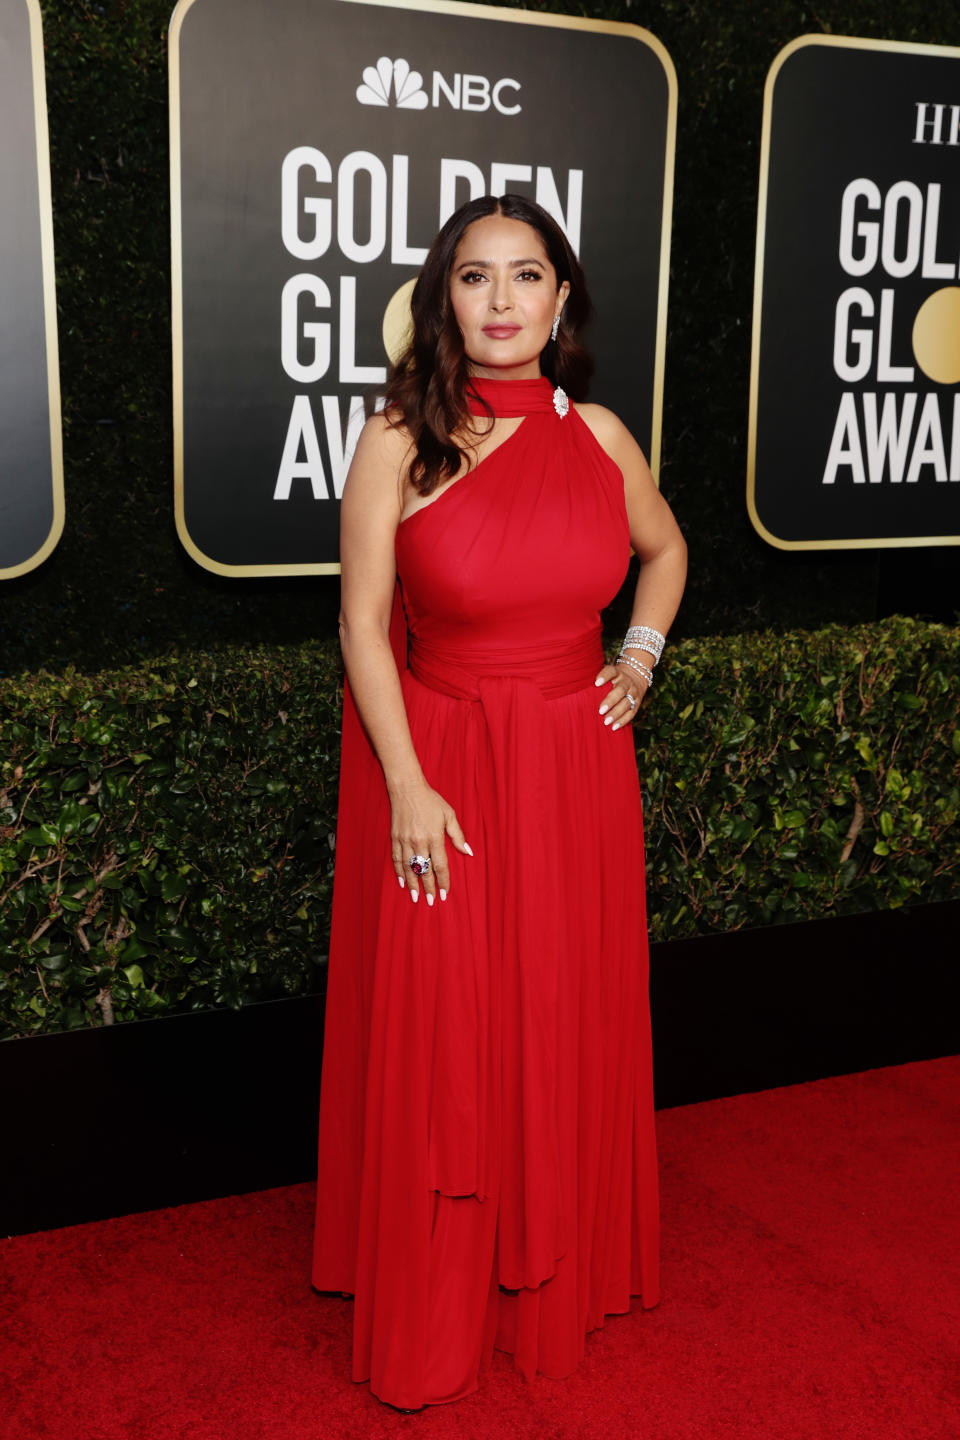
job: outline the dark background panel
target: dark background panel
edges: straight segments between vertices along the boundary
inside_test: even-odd
[[[531,167],[531,180],[510,180],[509,188],[534,196],[538,165],[551,168],[564,205],[570,169],[584,171],[581,250],[598,312],[590,337],[599,363],[592,396],[621,413],[649,454],[653,420],[654,371],[668,93],[663,67],[651,48],[633,37],[410,10],[293,0],[276,7],[200,0],[185,15],[179,38],[184,312],[185,516],[190,536],[205,554],[224,564],[261,566],[337,562],[337,501],[313,499],[307,480],[296,480],[287,502],[272,497],[294,395],[309,395],[321,434],[321,395],[337,394],[344,412],[351,396],[370,388],[340,381],[337,364],[339,276],[357,280],[357,363],[385,364],[380,328],[387,301],[418,267],[391,263],[389,217],[386,251],[370,264],[351,261],[334,240],[324,256],[305,261],[285,251],[280,224],[282,158],[296,146],[315,146],[332,165],[333,181],[309,190],[333,199],[336,231],[337,168],[345,155],[366,150],[383,162],[388,178],[388,218],[393,200],[392,155],[407,155],[411,184],[407,234],[428,245],[438,226],[442,158],[470,161],[489,179],[491,162]],[[518,115],[430,106],[421,110],[361,105],[355,95],[364,69],[382,55],[407,58],[431,93],[431,73],[509,77],[520,82]],[[286,376],[280,361],[280,297],[285,281],[304,271],[323,279],[331,294],[332,363],[326,376],[309,385]],[[359,181],[355,235],[362,240],[370,233],[369,181]],[[555,124],[558,101],[577,116],[577,124]]]
[[[53,521],[54,503],[45,330],[45,321],[31,41],[27,4],[22,0],[0,7],[0,570],[16,568],[28,562],[47,540]]]
[[[960,484],[937,483],[928,467],[915,484],[853,484],[850,469],[841,469],[832,487],[821,482],[843,391],[883,394],[917,392],[917,418],[927,391],[940,395],[948,459],[952,427],[952,399],[957,387],[933,384],[917,366],[913,381],[883,382],[876,378],[876,360],[862,382],[845,382],[833,372],[835,306],[844,290],[858,286],[872,295],[877,313],[873,321],[854,321],[877,330],[882,289],[894,290],[893,364],[914,365],[911,337],[914,315],[929,295],[958,279],[889,276],[880,263],[865,276],[849,276],[838,260],[842,195],[849,181],[863,176],[875,182],[883,196],[897,180],[910,180],[924,192],[931,181],[941,183],[938,259],[960,261],[960,188],[956,183],[960,149],[915,143],[917,101],[945,101],[960,93],[960,58],[814,44],[790,54],[776,77],[772,113],[760,358],[756,490],[757,508],[764,525],[783,540],[954,536],[960,534]]]

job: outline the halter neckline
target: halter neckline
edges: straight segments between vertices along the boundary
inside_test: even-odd
[[[554,386],[547,377],[541,375],[530,379],[501,379],[481,377],[469,377],[466,393],[470,414],[485,415],[489,413],[488,406],[493,410],[495,417],[502,418],[522,416],[534,413],[547,413],[554,410]]]

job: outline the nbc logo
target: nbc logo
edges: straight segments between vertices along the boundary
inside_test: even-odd
[[[519,102],[509,105],[505,103],[505,92],[512,91],[511,100],[521,90],[520,82],[505,77],[493,83],[484,76],[458,73],[449,79],[433,70],[431,94],[425,90],[422,72],[412,69],[405,58],[392,60],[384,55],[374,65],[366,66],[362,73],[362,82],[356,90],[356,99],[363,105],[386,107],[391,104],[391,93],[395,107],[421,110],[431,105],[436,108],[443,102],[457,110],[482,112],[492,108],[507,116],[518,114],[522,108]]]
[[[367,66],[363,72],[363,83],[357,88],[356,95],[361,104],[388,107],[392,86],[396,104],[399,108],[422,109],[428,106],[428,97],[423,88],[423,78],[420,72],[411,69],[408,62],[402,58],[392,61],[386,57],[381,57],[375,66]]]

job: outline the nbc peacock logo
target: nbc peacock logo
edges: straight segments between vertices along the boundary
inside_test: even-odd
[[[363,71],[363,83],[357,88],[356,96],[360,104],[389,107],[392,90],[395,106],[418,110],[428,107],[428,96],[423,87],[423,78],[420,72],[412,69],[404,58],[393,60],[382,56],[374,66],[366,66]]]

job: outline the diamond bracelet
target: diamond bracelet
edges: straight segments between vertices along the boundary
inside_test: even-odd
[[[643,663],[621,653],[615,660],[615,665],[627,665],[642,676],[646,680],[648,689],[653,687],[653,675],[651,669]]]
[[[648,626],[637,625],[629,627],[622,643],[621,650],[628,648],[636,648],[646,650],[654,656],[654,665],[660,660],[666,640],[664,636],[659,631]]]

